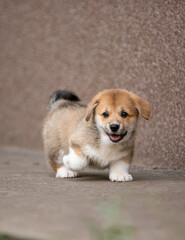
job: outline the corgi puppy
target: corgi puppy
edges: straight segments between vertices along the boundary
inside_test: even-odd
[[[92,166],[100,168],[109,168],[109,179],[112,181],[117,181],[121,182],[134,180],[129,172],[129,167],[132,161],[134,150],[135,133],[139,115],[148,120],[150,116],[150,105],[147,101],[132,93],[121,89],[110,89],[98,93],[87,106],[77,103],[81,100],[71,92],[59,90],[53,93],[50,99],[50,109],[43,126],[43,136],[45,152],[46,157],[51,166],[56,173],[56,177],[64,178],[77,177],[79,172],[87,166]]]

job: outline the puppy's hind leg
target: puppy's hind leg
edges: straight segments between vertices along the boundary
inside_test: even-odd
[[[79,147],[74,146],[69,148],[69,154],[64,156],[63,158],[63,162],[66,168],[70,169],[74,171],[78,171],[82,170],[86,167],[88,163],[87,159],[83,156],[83,154],[79,148]]]
[[[78,176],[78,173],[69,169],[64,166],[61,166],[61,167],[57,169],[56,176],[56,178],[73,178]]]
[[[56,173],[56,177],[59,178],[71,178],[76,177],[79,175],[76,172],[68,169],[63,165],[63,158],[65,153],[64,150],[61,149],[60,151],[50,151],[50,153],[48,155],[48,161],[53,169]]]

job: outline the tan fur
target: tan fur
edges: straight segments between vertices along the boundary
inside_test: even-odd
[[[69,147],[69,141],[70,137],[74,131],[78,122],[80,122],[84,116],[86,110],[83,108],[63,108],[59,106],[66,102],[67,101],[61,100],[57,102],[58,108],[51,110],[45,120],[43,130],[43,136],[45,153],[48,161],[51,166],[56,172],[58,168],[62,166],[62,164],[58,162],[59,154],[60,156],[59,152],[62,148],[66,153],[68,153]]]
[[[131,163],[134,149],[135,131],[139,114],[146,119],[148,119],[150,115],[150,106],[148,102],[132,93],[126,91],[124,90],[114,89],[112,90],[106,90],[97,94],[88,105],[86,109],[77,105],[70,107],[70,101],[61,100],[57,101],[45,120],[43,130],[43,135],[45,152],[47,159],[54,170],[55,171],[63,165],[62,162],[61,150],[64,155],[68,154],[70,148],[72,148],[78,156],[85,158],[89,165],[93,165],[104,168],[109,166],[114,160],[121,160],[125,162]],[[125,140],[115,143],[104,143],[102,139],[100,130],[98,129],[98,125],[107,126],[111,123],[120,123],[122,127],[126,129],[133,128],[133,132],[130,137],[126,135]],[[123,118],[119,115],[123,109],[128,113],[128,117]],[[104,118],[101,113],[108,111],[110,115],[108,118]],[[62,105],[68,101],[69,107],[62,107]],[[108,155],[108,160],[102,158],[107,158],[106,151]]]

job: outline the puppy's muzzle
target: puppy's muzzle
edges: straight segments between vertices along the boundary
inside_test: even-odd
[[[125,131],[124,131],[120,129],[120,124],[112,123],[114,124],[110,124],[109,127],[111,132],[108,132],[107,134],[112,142],[116,143],[122,140],[123,138],[127,133],[126,129]]]
[[[117,132],[120,126],[119,124],[110,124],[109,126],[111,131],[115,133],[116,132]]]

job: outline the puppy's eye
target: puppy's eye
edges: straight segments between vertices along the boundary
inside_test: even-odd
[[[121,113],[121,117],[124,118],[125,118],[129,115],[125,112],[123,110]]]
[[[109,113],[108,112],[105,112],[101,115],[105,118],[108,118],[109,117]]]

